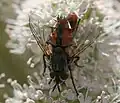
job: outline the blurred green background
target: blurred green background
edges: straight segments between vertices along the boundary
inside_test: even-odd
[[[23,55],[17,55],[9,53],[9,49],[5,46],[7,42],[9,39],[8,35],[5,32],[6,23],[5,22],[7,18],[15,18],[14,9],[13,11],[12,4],[12,0],[0,0],[0,74],[5,72],[6,76],[4,80],[0,80],[0,84],[5,83],[6,83],[7,78],[10,78],[18,80],[20,84],[24,84],[22,83],[26,82],[26,78],[28,74],[28,67],[26,63],[26,60],[28,60],[22,57],[24,57],[24,53]],[[7,85],[9,86],[4,88],[0,88],[0,102],[3,102],[3,94],[7,92],[7,93],[11,94],[11,91],[9,91],[9,88],[7,88],[11,86]]]

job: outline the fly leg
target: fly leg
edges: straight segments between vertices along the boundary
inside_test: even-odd
[[[48,84],[51,84],[52,80],[51,78],[50,81],[49,80]]]
[[[68,66],[70,73],[70,75],[74,89],[78,97],[78,95],[79,95],[75,85],[72,73],[70,65]]]
[[[59,84],[57,86],[59,92],[61,92]]]
[[[55,84],[52,90],[52,93],[54,91],[57,85],[58,84]]]
[[[75,63],[76,66],[82,68],[80,67],[85,67],[77,64],[79,63],[77,63],[80,58],[81,57],[77,56],[73,58],[75,58],[74,64]]]
[[[47,68],[46,64],[45,57],[47,55],[43,54],[43,59],[44,69],[42,74],[44,77],[44,75],[46,71],[46,66]]]

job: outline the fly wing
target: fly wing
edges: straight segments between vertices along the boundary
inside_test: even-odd
[[[86,21],[83,25],[79,25],[76,35],[74,38],[74,41],[76,45],[76,49],[75,47],[74,52],[72,56],[73,57],[78,56],[83,52],[89,47],[93,44],[96,43],[97,38],[100,36],[102,30],[100,26],[99,25],[92,22],[93,23],[87,22]]]
[[[33,36],[35,39],[38,45],[45,55],[46,53],[46,52],[45,48],[47,39],[49,34],[50,34],[50,29],[49,31],[47,27],[47,30],[46,27],[42,25],[41,27],[41,21],[40,23],[39,16],[37,14],[31,13],[29,16],[29,26]]]
[[[85,10],[84,9],[82,13],[79,17],[78,23],[75,31],[73,34],[73,38],[74,36],[73,40],[75,44],[74,53],[73,52],[72,57],[74,57],[78,56],[83,52],[94,43],[95,43],[97,39],[100,35],[101,34],[100,31],[101,33],[101,28],[98,24],[95,18],[94,17],[90,18],[91,16],[95,16],[94,14],[92,15],[93,12],[91,11],[95,11],[91,8],[91,6],[92,5],[88,4]],[[83,20],[86,19],[85,21]]]

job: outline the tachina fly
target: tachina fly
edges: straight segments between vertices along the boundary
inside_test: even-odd
[[[32,33],[32,34],[37,42],[37,43],[43,52],[43,59],[44,67],[43,76],[46,71],[46,69],[49,69],[51,79],[49,83],[50,84],[53,80],[55,83],[55,84],[52,91],[57,87],[59,92],[61,91],[59,86],[61,85],[59,84],[65,84],[65,80],[70,76],[73,85],[76,93],[78,96],[78,92],[76,87],[74,81],[71,69],[71,65],[74,64],[79,67],[82,67],[77,64],[78,61],[82,52],[83,52],[95,42],[96,38],[98,38],[99,34],[97,34],[89,40],[87,39],[89,38],[91,34],[87,33],[89,34],[84,35],[80,34],[79,29],[78,31],[80,22],[82,20],[82,16],[80,19],[74,12],[70,12],[66,17],[64,17],[61,15],[57,16],[57,18],[55,21],[55,25],[53,26],[43,26],[43,28],[39,27],[39,25],[40,21],[35,20],[31,14],[29,17],[29,26]],[[51,33],[47,34],[45,34],[44,29],[44,27],[47,27],[51,29]],[[49,66],[46,61],[46,57],[50,62]],[[79,39],[78,37],[76,41],[75,37],[76,35],[79,35]]]

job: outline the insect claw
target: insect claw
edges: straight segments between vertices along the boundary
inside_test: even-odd
[[[77,67],[82,68],[85,66],[80,65],[79,66],[77,62],[74,62]]]
[[[78,62],[80,58],[80,57],[77,56],[73,58],[77,59],[74,61],[74,63],[75,65],[80,68],[85,67],[80,65],[79,66]]]

